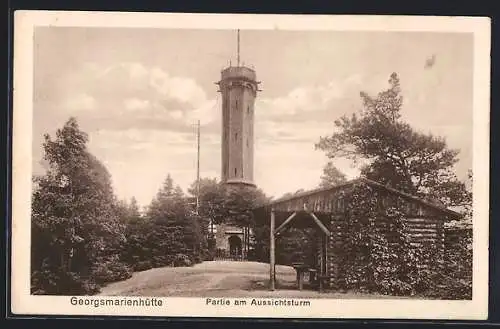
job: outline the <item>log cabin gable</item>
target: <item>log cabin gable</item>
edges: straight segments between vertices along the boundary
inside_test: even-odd
[[[375,186],[377,190],[376,193],[378,200],[379,209],[382,210],[394,207],[404,213],[405,217],[428,218],[435,218],[444,222],[454,218],[455,219],[460,218],[461,215],[438,205],[432,204],[422,199],[382,186]]]

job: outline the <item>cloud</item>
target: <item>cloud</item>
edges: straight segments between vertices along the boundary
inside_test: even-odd
[[[173,76],[156,66],[149,67],[139,63],[120,63],[105,67],[92,63],[87,63],[68,74],[61,82],[59,86],[60,93],[65,95],[64,101],[59,104],[60,111],[70,114],[78,113],[89,121],[94,120],[99,123],[101,128],[121,130],[131,128],[141,128],[148,129],[152,126],[162,125],[166,129],[174,128],[188,130],[197,119],[201,120],[205,123],[209,123],[215,119],[215,113],[213,109],[216,99],[209,99],[202,87],[197,84],[195,80],[189,77]]]
[[[50,119],[45,119],[41,113],[38,122],[53,123],[54,118],[66,118],[72,115],[77,117],[83,129],[89,133],[89,149],[106,164],[112,175],[116,193],[121,197],[137,197],[141,204],[147,205],[169,172],[174,178],[175,182],[185,188],[194,181],[196,165],[196,141],[194,125],[198,119],[201,123],[201,176],[206,177],[216,177],[220,176],[221,108],[220,94],[209,96],[195,79],[187,76],[175,76],[156,66],[124,62],[106,67],[95,63],[87,63],[63,76],[57,86],[59,98],[50,104]],[[287,192],[317,187],[322,169],[327,160],[323,152],[313,149],[319,137],[331,134],[334,128],[333,121],[342,115],[349,114],[361,108],[359,93],[362,89],[373,95],[387,87],[387,76],[372,75],[368,78],[360,73],[348,76],[320,83],[314,83],[298,86],[278,97],[266,97],[264,93],[258,95],[255,106],[255,182],[268,194],[278,196]],[[419,112],[413,109],[425,106],[429,99],[404,91],[409,105],[405,110],[415,118],[411,122],[423,129],[429,126],[430,121],[427,116],[419,121]],[[459,126],[434,123],[429,129],[447,135],[452,145],[461,145],[471,132],[461,130]],[[359,173],[349,162],[335,158],[336,165],[351,178]]]
[[[96,108],[96,102],[95,98],[86,93],[80,92],[76,94],[69,97],[64,101],[63,105],[66,109],[70,111],[77,112],[84,111],[82,112],[93,110]]]
[[[326,110],[335,111],[341,111],[346,110],[335,107],[336,104],[345,102],[346,99],[350,99],[359,94],[359,86],[363,80],[360,75],[349,77],[342,81],[336,80],[332,80],[326,84],[302,86],[292,90],[287,94],[283,96],[275,98],[257,98],[256,103],[256,107],[259,113],[262,118],[271,120],[282,119],[292,119],[296,116],[308,115],[313,118],[312,114]]]
[[[132,97],[133,98],[128,98],[124,100],[124,105],[127,110],[133,111],[137,111],[144,110],[150,107],[151,105],[150,101],[148,100],[144,100]]]
[[[59,103],[59,111],[68,115],[76,115],[82,126],[89,134],[89,147],[108,167],[112,175],[116,191],[120,196],[127,197],[136,196],[141,204],[147,204],[168,172],[171,173],[177,183],[185,188],[193,181],[196,162],[196,143],[194,123],[200,119],[202,132],[201,147],[202,176],[218,177],[220,172],[221,106],[220,94],[210,98],[193,78],[174,76],[158,67],[151,67],[138,63],[121,63],[106,67],[89,62],[80,68],[69,73],[59,87],[64,100]],[[322,152],[314,150],[314,145],[321,135],[331,133],[333,118],[354,107],[350,102],[354,94],[357,99],[357,85],[363,80],[360,75],[340,81],[333,80],[323,85],[315,84],[297,87],[282,96],[271,98],[257,97],[256,102],[255,143],[255,176],[257,183],[269,193],[275,195],[300,188],[315,187],[319,181],[320,171],[326,160]],[[297,170],[301,172],[301,179],[293,181],[285,178],[295,174]],[[283,169],[283,164],[292,164]]]

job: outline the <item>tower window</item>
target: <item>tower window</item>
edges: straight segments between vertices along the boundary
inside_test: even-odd
[[[235,135],[235,139],[236,141],[238,137],[238,133],[236,131]]]
[[[237,175],[237,168],[234,168],[234,174]]]
[[[250,106],[247,106],[247,114],[250,114]]]

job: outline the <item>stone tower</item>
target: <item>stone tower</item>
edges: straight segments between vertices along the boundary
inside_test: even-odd
[[[222,96],[222,139],[221,143],[222,149],[222,166],[221,181],[226,184],[245,185],[255,186],[253,179],[254,139],[254,105],[259,83],[256,79],[256,74],[254,70],[239,64],[239,32],[238,34],[238,61],[237,66],[230,66],[222,70],[221,75],[221,80],[217,83]]]

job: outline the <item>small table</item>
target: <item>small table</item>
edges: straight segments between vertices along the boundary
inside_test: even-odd
[[[303,290],[304,274],[307,272],[309,272],[309,266],[303,263],[293,263],[292,265],[296,271],[297,275],[297,285],[299,290]]]

